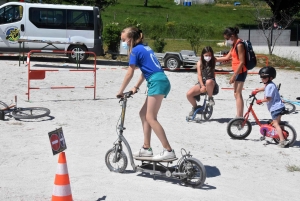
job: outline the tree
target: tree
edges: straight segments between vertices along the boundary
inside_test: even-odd
[[[148,1],[149,0],[144,0],[144,6],[147,7]]]
[[[276,21],[280,21],[286,16],[282,16],[282,14],[284,15],[288,13],[290,16],[294,16],[299,12],[300,8],[300,1],[298,0],[264,0],[269,6],[271,9]]]
[[[276,42],[281,34],[283,30],[284,30],[294,21],[293,17],[298,13],[298,9],[300,8],[300,1],[295,2],[295,0],[250,0],[253,5],[255,9],[255,18],[258,24],[258,28],[262,31],[263,34],[266,39],[270,55],[272,55]],[[270,7],[271,11],[266,11],[264,1]]]

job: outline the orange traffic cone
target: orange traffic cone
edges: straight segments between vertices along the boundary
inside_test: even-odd
[[[52,201],[72,201],[72,195],[71,190],[70,183],[67,166],[65,152],[61,152],[59,155],[58,164],[55,178],[53,192],[52,197]]]

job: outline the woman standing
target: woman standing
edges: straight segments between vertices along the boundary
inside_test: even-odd
[[[144,142],[142,148],[137,152],[132,155],[137,157],[152,157],[153,155],[152,149],[150,145],[151,137],[151,131],[153,130],[159,139],[163,147],[163,151],[159,154],[153,157],[153,160],[162,160],[176,158],[174,150],[170,146],[163,128],[157,119],[157,115],[164,97],[165,99],[171,89],[170,83],[153,51],[149,46],[143,44],[143,35],[142,31],[134,27],[128,27],[123,30],[121,34],[122,45],[124,49],[129,49],[129,67],[123,81],[117,96],[122,96],[125,89],[133,77],[135,67],[139,67],[142,72],[137,82],[131,90],[135,94],[143,82],[146,78],[147,82],[148,92],[147,97],[139,113],[141,118],[144,135]]]
[[[220,57],[216,60],[220,62],[232,59],[232,66],[233,74],[230,79],[229,84],[233,84],[234,86],[234,96],[236,100],[236,109],[237,107],[236,117],[243,117],[244,103],[242,95],[242,91],[247,75],[247,69],[245,65],[245,48],[243,44],[241,39],[238,36],[239,30],[236,26],[235,28],[230,27],[225,29],[226,30],[222,33],[227,43],[228,44],[232,45],[232,47],[230,51],[225,57]]]

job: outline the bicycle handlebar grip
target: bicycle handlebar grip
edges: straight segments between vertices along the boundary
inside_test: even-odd
[[[255,96],[258,92],[259,91],[253,90],[251,94],[251,95]]]

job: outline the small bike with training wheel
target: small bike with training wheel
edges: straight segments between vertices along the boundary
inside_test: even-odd
[[[128,151],[130,162],[134,172],[144,172],[152,174],[155,180],[155,175],[175,178],[180,180],[187,185],[191,185],[193,187],[201,187],[204,183],[206,179],[206,172],[205,168],[201,162],[195,158],[193,158],[189,151],[188,154],[183,148],[181,151],[182,156],[179,160],[175,166],[168,166],[174,161],[179,159],[177,158],[169,159],[158,161],[152,159],[152,157],[134,157],[129,144],[122,133],[125,129],[124,125],[127,102],[128,98],[132,97],[132,91],[124,93],[123,97],[119,97],[122,108],[121,115],[119,119],[116,127],[118,138],[111,149],[109,149],[105,155],[105,161],[106,165],[110,171],[114,172],[123,173],[126,169],[128,162],[127,156],[123,150],[123,143],[124,143]],[[141,165],[135,165],[134,160],[141,161]],[[162,164],[166,162],[166,165]],[[120,120],[120,124],[118,124]]]
[[[251,133],[252,127],[251,123],[248,119],[250,114],[251,113],[254,118],[256,123],[260,126],[260,132],[262,136],[259,140],[265,140],[267,136],[268,137],[274,140],[276,144],[278,144],[280,140],[278,134],[276,130],[273,126],[272,124],[272,120],[271,120],[266,124],[262,124],[258,119],[253,109],[254,101],[257,100],[256,95],[256,91],[253,91],[250,96],[248,100],[252,98],[252,99],[249,106],[247,111],[244,116],[244,117],[235,118],[230,121],[229,122],[227,126],[227,132],[230,137],[234,139],[244,139]],[[297,134],[295,130],[291,125],[286,122],[280,122],[280,127],[282,128],[282,132],[284,137],[286,141],[289,141],[289,146],[291,146],[295,143],[297,136]],[[289,113],[285,111],[284,111],[282,115]]]
[[[34,119],[44,117],[49,115],[50,114],[50,110],[48,108],[40,107],[28,107],[24,108],[20,107],[17,107],[17,96],[15,96],[15,102],[8,105],[5,103],[1,101],[0,102],[0,118],[1,120],[5,120],[5,115],[9,115],[9,114],[16,119]]]
[[[213,111],[213,106],[209,105],[208,102],[207,97],[207,93],[203,93],[193,97],[195,98],[197,102],[199,102],[201,98],[201,96],[204,96],[204,100],[202,105],[195,110],[192,116],[186,116],[186,121],[194,121],[198,123],[200,123],[203,118],[205,121],[209,120],[212,115]]]

